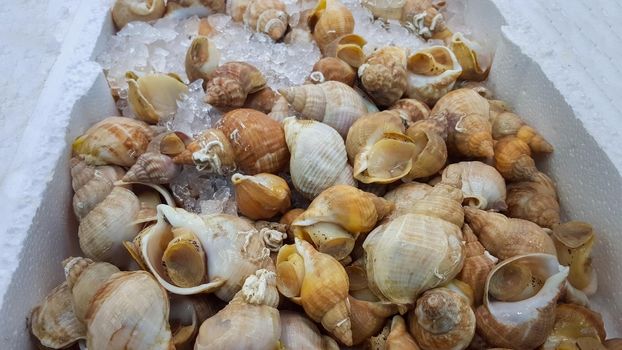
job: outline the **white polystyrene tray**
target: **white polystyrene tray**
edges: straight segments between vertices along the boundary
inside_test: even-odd
[[[0,209],[9,223],[0,229],[0,236],[6,239],[0,247],[0,298],[4,296],[1,306],[0,333],[3,349],[34,349],[35,345],[26,326],[26,318],[31,308],[64,278],[60,262],[69,255],[79,255],[76,224],[71,208],[72,194],[68,162],[71,141],[96,121],[117,112],[100,68],[93,62],[93,58],[113,30],[108,14],[110,0],[84,2],[65,40],[61,54],[50,74],[36,107],[36,111],[24,134],[20,154],[4,184]],[[466,10],[466,23],[478,37],[488,39],[496,48],[495,60],[489,79],[490,85],[498,97],[509,102],[521,116],[540,131],[557,149],[552,155],[538,165],[557,182],[565,219],[585,220],[593,224],[599,237],[594,253],[594,263],[600,283],[598,293],[591,298],[593,307],[602,313],[605,319],[609,336],[622,336],[622,290],[619,282],[622,278],[622,245],[617,242],[622,221],[622,210],[619,204],[622,197],[622,180],[616,168],[538,65],[510,40],[503,27],[505,20],[491,0],[469,0]]]

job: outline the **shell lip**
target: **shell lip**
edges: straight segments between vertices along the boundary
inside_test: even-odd
[[[163,251],[160,242],[151,242],[154,240],[162,239],[172,227],[179,226],[184,223],[193,228],[206,229],[202,220],[198,217],[195,218],[189,213],[182,214],[183,209],[174,208],[165,204],[161,204],[156,207],[157,213],[157,222],[149,228],[148,227],[141,240],[140,249],[140,253],[146,266],[160,284],[168,291],[175,294],[184,295],[191,295],[201,293],[209,293],[214,291],[225,283],[227,279],[221,278],[213,278],[210,282],[187,288],[177,286],[171,283],[166,276],[162,264],[153,263],[153,261],[162,261]]]

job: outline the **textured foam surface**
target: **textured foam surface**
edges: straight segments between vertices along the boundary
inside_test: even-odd
[[[622,101],[613,97],[622,90],[619,66],[607,61],[608,57],[618,57],[622,46],[620,36],[611,25],[613,18],[621,18],[620,5],[611,1],[597,0],[569,5],[561,0],[542,1],[469,0],[466,9],[467,24],[475,33],[496,45],[497,51],[490,81],[497,96],[510,102],[517,112],[544,134],[556,146],[556,153],[539,165],[557,181],[565,217],[593,222],[599,238],[595,251],[594,262],[599,278],[599,292],[592,298],[594,307],[603,312],[610,336],[621,335],[622,292],[617,281],[622,281],[620,233],[622,214],[619,204],[622,197],[622,183],[619,173],[622,166],[618,137],[622,129],[620,114]],[[34,97],[32,118],[18,128],[22,138],[16,132],[11,150],[20,150],[2,183],[0,208],[7,219],[0,230],[4,242],[0,248],[0,294],[3,299],[0,314],[12,316],[0,319],[0,334],[4,348],[15,349],[35,348],[26,329],[26,317],[30,309],[62,279],[61,259],[73,254],[78,254],[76,224],[71,211],[71,190],[68,166],[69,143],[90,125],[115,111],[105,80],[99,67],[91,61],[100,44],[113,31],[107,15],[110,0],[94,0],[81,3],[71,24],[63,29],[67,36],[55,38],[60,53],[51,69],[38,99]],[[609,33],[595,39],[590,33]]]

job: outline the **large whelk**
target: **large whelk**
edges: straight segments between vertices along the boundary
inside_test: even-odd
[[[561,294],[568,275],[569,268],[559,265],[555,256],[544,254],[529,254],[514,257],[499,263],[490,274],[485,284],[483,305],[476,309],[477,331],[489,344],[499,347],[518,349],[532,349],[544,343],[555,324],[555,315],[556,303]]]
[[[378,221],[392,209],[392,205],[382,198],[347,185],[336,185],[325,190],[314,199],[309,208],[294,220],[291,225],[295,236],[313,243],[319,251],[330,255],[341,261],[353,250],[355,241],[359,235],[367,233],[372,230]]]
[[[276,263],[277,267],[277,286],[280,293],[302,306],[309,317],[316,322],[321,323],[324,328],[342,343],[349,346],[353,344],[352,324],[348,298],[349,281],[346,272],[341,264],[329,255],[321,253],[315,250],[312,245],[297,238],[294,245],[283,246],[279,252]]]
[[[460,228],[463,224],[462,195],[458,183],[452,183],[448,180],[438,184],[420,201],[415,202],[411,212],[379,226],[370,233],[363,245],[366,255],[367,274],[370,288],[381,300],[391,302],[403,307],[413,305],[418,295],[422,292],[451,280],[461,270],[464,257],[464,248]]]

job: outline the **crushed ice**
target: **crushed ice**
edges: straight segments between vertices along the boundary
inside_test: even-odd
[[[132,22],[108,40],[107,47],[96,59],[106,72],[109,85],[118,96],[117,105],[123,116],[134,116],[127,102],[127,85],[124,73],[132,70],[140,76],[151,73],[175,73],[187,82],[184,66],[185,54],[192,40],[198,33],[200,19],[190,13],[173,16],[168,16],[151,23]],[[213,14],[207,18],[216,34],[210,38],[221,52],[221,63],[232,61],[245,61],[255,66],[265,75],[268,85],[275,90],[285,87],[302,84],[321,55],[315,42],[275,43],[267,35],[254,32],[241,23],[235,22],[226,14]],[[171,190],[177,202],[187,210],[203,214],[227,213],[237,215],[233,185],[228,177],[208,175],[200,172],[195,167],[185,166],[181,174],[170,183]],[[407,48],[413,51],[435,43],[426,42],[396,21],[375,20],[369,10],[361,5],[360,0],[341,0],[352,12],[356,22],[354,33],[361,35],[368,42],[364,49],[368,54],[383,46],[395,45]],[[203,101],[202,81],[190,83],[188,93],[181,96],[176,114],[160,123],[169,130],[181,131],[189,135],[194,135],[210,127],[221,118],[222,113]],[[305,0],[285,0],[291,28],[300,24],[301,12],[315,7],[315,1]],[[451,26],[461,26],[459,9],[450,6],[446,11]],[[306,207],[310,202],[293,191],[293,207]],[[284,177],[294,190],[288,173],[278,174]]]

